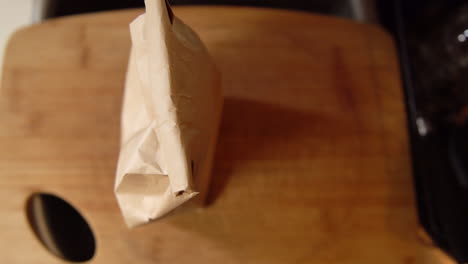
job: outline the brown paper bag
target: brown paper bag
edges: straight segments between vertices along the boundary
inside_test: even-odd
[[[146,0],[146,13],[135,19],[130,26],[132,45],[125,90],[121,126],[121,147],[115,182],[115,193],[127,225],[132,227],[161,217],[200,193],[198,199],[202,200],[208,189],[212,163],[220,119],[222,103],[219,75],[206,49],[196,34],[180,20],[173,16],[169,6],[162,0]]]

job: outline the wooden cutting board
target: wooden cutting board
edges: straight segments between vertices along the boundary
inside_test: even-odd
[[[290,11],[233,7],[176,7],[174,12],[199,33],[222,72],[225,106],[208,205],[205,209],[186,210],[145,226],[131,230],[125,227],[113,194],[113,180],[118,151],[120,105],[130,45],[128,25],[143,10],[134,10],[75,16],[53,20],[18,31],[11,39],[6,53],[0,103],[0,197],[3,201],[0,210],[2,263],[64,263],[43,247],[33,234],[25,216],[25,200],[36,191],[52,193],[71,203],[88,221],[96,238],[96,255],[89,263],[192,263],[361,263],[451,263],[439,251],[422,243],[417,234],[418,227],[410,167],[403,100],[396,53],[391,37],[380,28],[341,19]]]

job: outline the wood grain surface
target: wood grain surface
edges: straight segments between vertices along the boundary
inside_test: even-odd
[[[25,217],[25,202],[31,193],[38,191],[56,194],[73,204],[88,221],[96,237],[98,251],[90,263],[186,263],[257,263],[389,263],[453,263],[436,249],[424,244],[417,234],[418,227],[410,167],[403,100],[395,49],[391,38],[378,27],[335,18],[296,12],[264,9],[224,7],[175,7],[175,13],[199,33],[222,72],[225,106],[208,207],[200,209],[188,209],[132,231],[125,226],[113,194],[114,174],[118,151],[119,119],[123,87],[130,45],[128,25],[143,10],[133,10],[67,17],[22,29],[13,36],[7,48],[0,102],[0,217],[2,263],[64,263],[44,248],[34,236]]]

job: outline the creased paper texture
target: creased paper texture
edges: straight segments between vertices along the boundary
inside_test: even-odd
[[[157,0],[146,0],[146,13],[134,20],[130,26],[132,44],[124,96],[121,126],[121,147],[116,176],[115,187],[116,196],[127,225],[131,227],[159,218],[199,194],[198,200],[202,200],[208,189],[210,174],[220,119],[222,100],[219,75],[206,49],[196,34],[178,19],[170,15],[169,8],[164,1]]]

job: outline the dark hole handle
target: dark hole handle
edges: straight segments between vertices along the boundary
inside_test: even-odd
[[[57,196],[45,193],[35,193],[30,196],[26,203],[26,213],[27,219],[34,233],[38,239],[49,252],[67,261],[76,262],[83,262],[92,259],[95,253],[96,244],[94,235],[88,223],[78,211],[69,203]]]

